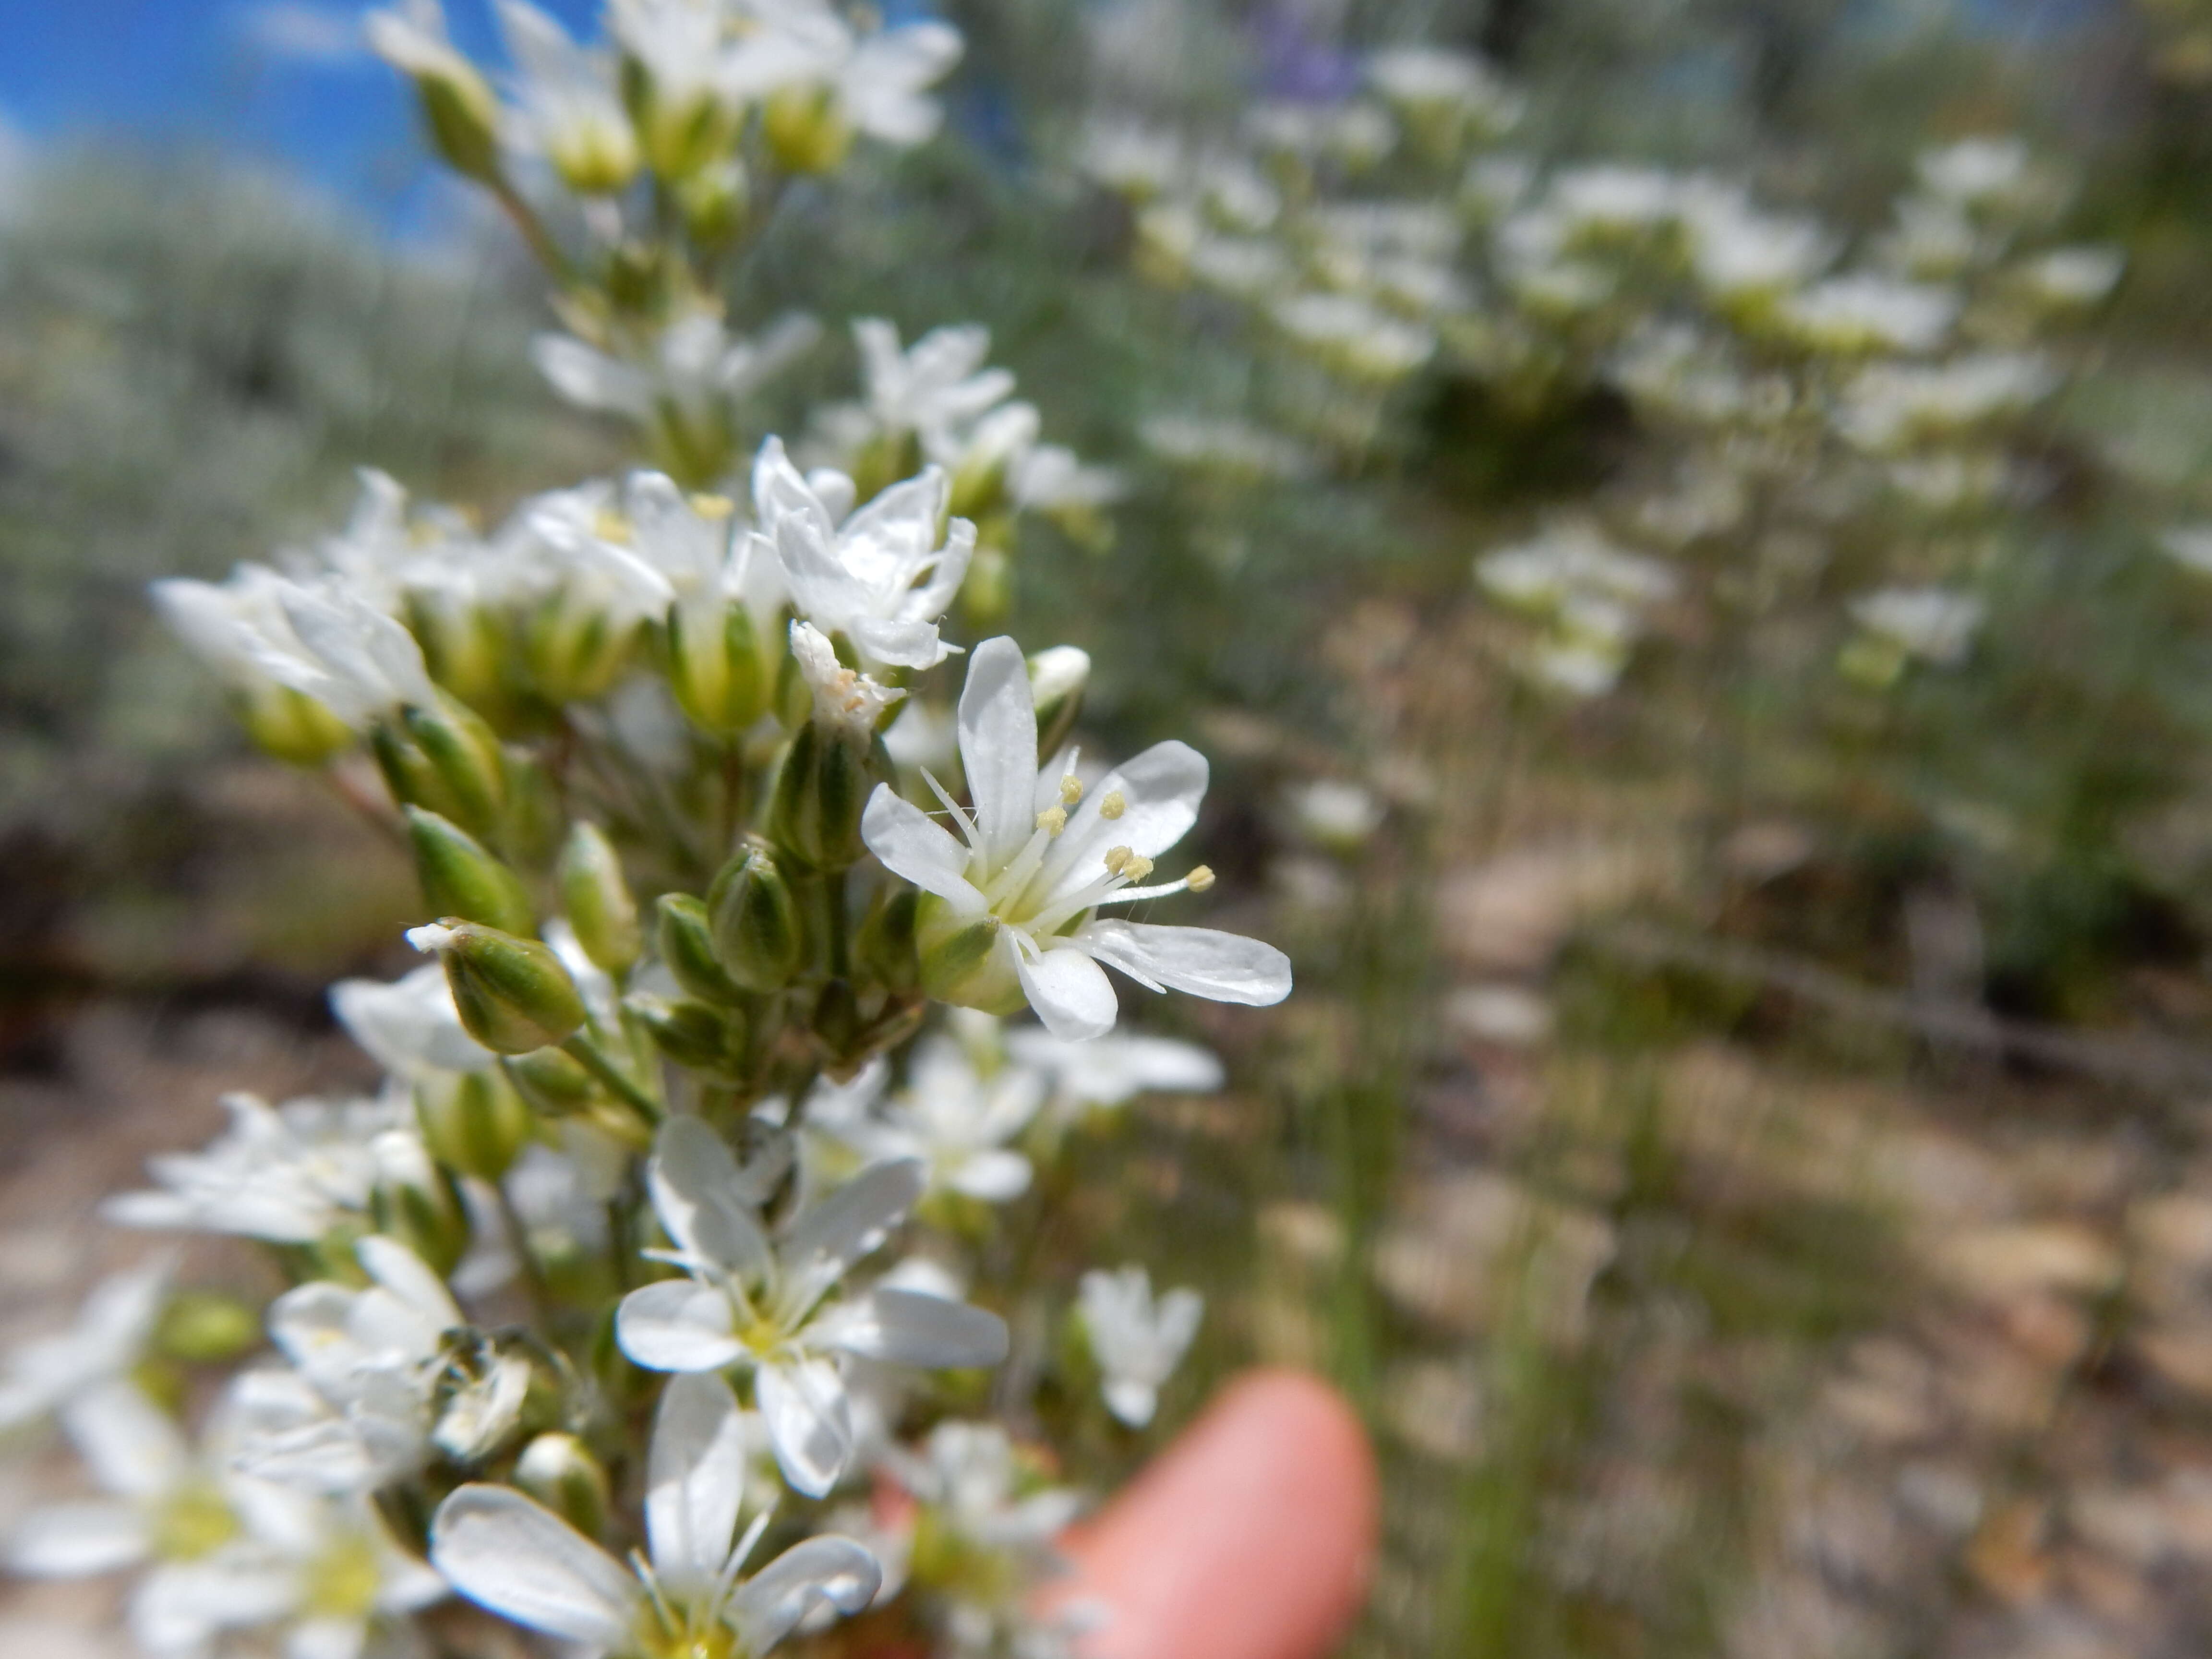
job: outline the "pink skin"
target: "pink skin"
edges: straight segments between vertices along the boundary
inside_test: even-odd
[[[1316,1378],[1291,1370],[1260,1370],[1240,1378],[1096,1520],[1072,1532],[1063,1543],[1075,1571],[1055,1587],[1053,1600],[1091,1599],[1110,1610],[1110,1620],[1086,1640],[1085,1659],[1320,1659],[1349,1626],[1363,1601],[1378,1525],[1379,1489],[1372,1454],[1355,1414],[1340,1395]]]

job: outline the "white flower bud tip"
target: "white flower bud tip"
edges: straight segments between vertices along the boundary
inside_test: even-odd
[[[428,954],[440,952],[453,947],[462,937],[458,930],[442,923],[425,924],[409,930],[405,936],[409,943],[418,951]]]

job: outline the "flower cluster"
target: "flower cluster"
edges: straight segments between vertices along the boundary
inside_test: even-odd
[[[25,1573],[142,1572],[129,1603],[137,1641],[153,1655],[421,1653],[416,1613],[453,1594],[529,1632],[623,1659],[751,1656],[868,1610],[861,1645],[1042,1655],[1088,1627],[1088,1610],[1034,1611],[1060,1533],[1085,1499],[1042,1434],[1087,1444],[1148,1424],[1200,1325],[1198,1294],[1042,1263],[1026,1243],[1067,1190],[1066,1163],[1141,1091],[1218,1089],[1223,1068],[1204,1048],[1120,1032],[1115,981],[1252,1006],[1288,994],[1288,960],[1259,940],[1185,923],[1179,898],[1214,884],[1203,864],[1152,878],[1199,818],[1207,763],[1175,741],[1101,767],[1073,743],[1091,664],[1082,650],[959,638],[961,608],[1022,508],[1096,516],[1117,485],[1049,444],[975,326],[901,341],[887,323],[856,322],[864,395],[740,453],[733,410],[812,331],[796,321],[742,341],[708,300],[718,252],[781,179],[834,169],[857,137],[911,144],[938,121],[927,90],[957,54],[957,36],[929,22],[870,33],[823,0],[616,0],[606,50],[580,46],[524,0],[499,7],[514,70],[495,93],[422,1],[371,19],[374,43],[412,77],[445,159],[505,201],[556,277],[569,333],[538,343],[540,367],[568,397],[637,418],[659,466],[530,496],[496,521],[420,501],[374,471],[337,532],[216,582],[160,582],[156,607],[233,694],[248,734],[272,757],[325,775],[408,850],[422,891],[413,971],[332,987],[334,1014],[385,1076],[362,1097],[228,1101],[229,1127],[200,1151],[164,1153],[104,1214],[122,1227],[258,1240],[287,1285],[259,1310],[173,1287],[167,1256],[100,1288],[75,1330],[22,1349],[0,1379],[0,1429],[58,1424],[106,1496],[31,1518],[6,1549]]]
[[[1808,210],[1775,209],[1720,175],[1600,160],[1547,164],[1512,145],[1526,101],[1477,59],[1427,48],[1394,48],[1368,61],[1364,88],[1340,105],[1255,109],[1230,141],[1206,141],[1110,115],[1094,124],[1079,160],[1091,177],[1131,202],[1138,268],[1157,282],[1212,291],[1246,310],[1261,359],[1277,366],[1270,418],[1294,435],[1250,434],[1239,450],[1256,457],[1296,441],[1357,459],[1388,440],[1388,398],[1418,376],[1480,386],[1486,406],[1530,427],[1601,398],[1626,405],[1638,426],[1638,455],[1579,520],[1477,557],[1480,586],[1538,623],[1518,649],[1519,666],[1547,689],[1582,698],[1613,689],[1656,604],[1701,575],[1735,628],[1765,627],[1785,610],[1816,612],[1850,678],[1863,686],[1892,684],[1909,664],[1956,664],[1973,629],[1948,628],[1946,649],[1869,650],[1894,587],[1923,592],[1949,616],[1978,611],[1993,526],[2038,491],[2033,422],[2075,372],[2068,327],[2109,295],[2124,272],[2118,249],[2054,239],[2069,197],[2065,178],[2011,137],[1972,137],[1923,153],[1884,229],[1855,239]],[[1285,469],[1243,461],[1215,442],[1187,456],[1217,474]],[[1194,434],[1221,423],[1179,415],[1152,422]]]

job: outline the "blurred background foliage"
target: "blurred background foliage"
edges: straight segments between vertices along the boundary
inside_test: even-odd
[[[1215,1299],[1207,1366],[1273,1356],[1328,1368],[1370,1412],[1391,1460],[1390,1546],[1358,1651],[1379,1654],[2185,1653],[2212,1635],[2212,1162],[2202,1103],[2212,1081],[2212,587],[2156,541],[2212,507],[2212,13],[2188,0],[955,0],[969,48],[941,141],[789,203],[740,283],[733,315],[983,321],[1053,439],[1128,475],[1109,544],[1025,529],[1012,626],[1028,643],[1079,642],[1099,665],[1085,722],[1112,748],[1192,728],[1227,776],[1201,836],[1240,926],[1294,951],[1301,994],[1277,1019],[1181,1014],[1242,1064],[1242,1094],[1141,1126],[1094,1221],[1178,1239]],[[1714,169],[1870,242],[1929,145],[2014,132],[2075,177],[2063,235],[2125,249],[2118,293],[2077,340],[2079,370],[2015,440],[2039,483],[2003,520],[2004,560],[1972,659],[1866,696],[1834,675],[1832,639],[1714,667],[1710,615],[1662,629],[1611,697],[1561,702],[1513,672],[1517,627],[1469,580],[1474,557],[1632,483],[1668,438],[1602,386],[1528,407],[1453,366],[1395,384],[1359,443],[1288,438],[1297,461],[1257,477],[1165,463],[1146,428],[1182,416],[1282,436],[1284,378],[1239,304],[1141,278],[1137,216],[1076,167],[1089,118],[1130,112],[1227,140],[1252,100],[1340,96],[1357,52],[1411,40],[1480,52],[1528,98],[1518,154]],[[0,1032],[15,1068],[61,1066],[68,1009],[102,998],[262,1006],[313,1025],[323,979],[389,955],[408,874],[317,784],[246,757],[210,688],[149,623],[149,579],[217,573],[334,523],[363,464],[494,517],[522,494],[618,462],[617,434],[559,408],[526,352],[545,317],[498,228],[465,222],[434,246],[402,245],[283,179],[223,159],[88,148],[34,154],[0,222]],[[852,385],[851,350],[836,331],[761,410],[763,428]]]

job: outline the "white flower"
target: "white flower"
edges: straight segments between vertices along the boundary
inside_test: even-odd
[[[1091,1270],[1082,1277],[1079,1291],[1082,1316],[1091,1349],[1103,1373],[1103,1395],[1112,1414],[1133,1428],[1147,1425],[1157,1411],[1158,1392],[1171,1377],[1194,1340],[1203,1314],[1204,1302],[1199,1292],[1184,1287],[1170,1291],[1155,1301],[1147,1272],[1133,1264],[1115,1272]]]
[[[1600,162],[1563,170],[1553,179],[1548,194],[1553,209],[1571,234],[1617,234],[1649,230],[1674,220],[1681,204],[1683,181],[1675,174],[1657,167]]]
[[[1178,134],[1126,119],[1094,118],[1083,132],[1076,162],[1085,173],[1109,189],[1140,200],[1170,190],[1182,181],[1186,148]]]
[[[1813,349],[1846,353],[1881,349],[1914,353],[1932,349],[1946,338],[1960,309],[1960,295],[1952,289],[1862,272],[1835,276],[1787,297],[1777,311],[1777,319],[1786,331]]]
[[[990,345],[989,330],[977,324],[940,326],[902,349],[896,325],[879,319],[855,319],[852,328],[860,353],[866,405],[871,416],[884,432],[933,434],[965,427],[1011,397],[1016,378],[1005,369],[986,368]]]
[[[470,1037],[462,1025],[443,967],[432,963],[391,983],[360,978],[344,980],[332,986],[328,995],[333,1012],[356,1042],[392,1074],[414,1083],[440,1082],[456,1073],[482,1071],[494,1065],[497,1057]]]
[[[1553,525],[1534,539],[1482,556],[1476,561],[1476,580],[1500,599],[1524,608],[1542,611],[1561,609],[1581,597],[1599,596],[1628,605],[1654,605],[1671,597],[1678,586],[1674,573],[1661,562],[1620,550],[1592,526],[1571,522]]]
[[[1044,1077],[1022,1066],[1004,1066],[987,1079],[979,1073],[959,1042],[942,1035],[926,1040],[915,1051],[906,1088],[872,1111],[852,1115],[831,1132],[868,1159],[914,1158],[926,1165],[930,1190],[947,1190],[987,1202],[1004,1202],[1022,1194],[1033,1178],[1030,1159],[1006,1145],[1025,1128],[1044,1100]]]
[[[402,1243],[373,1235],[358,1242],[356,1255],[372,1283],[362,1290],[328,1281],[309,1282],[283,1294],[269,1309],[270,1337],[297,1370],[248,1372],[240,1382],[240,1468],[274,1482],[332,1493],[365,1492],[413,1474],[447,1439],[456,1455],[470,1456],[510,1425],[529,1381],[526,1364],[495,1365],[482,1393],[464,1389],[456,1398],[459,1415],[450,1430],[432,1419],[432,1398],[447,1362],[447,1336],[468,1324],[441,1278]]]
[[[1048,513],[1097,508],[1110,505],[1127,494],[1127,479],[1111,469],[1085,465],[1073,451],[1060,445],[1037,445],[1018,456],[1008,469],[1007,489],[1018,507]]]
[[[1893,644],[1906,654],[1938,666],[1953,666],[1964,659],[1984,618],[1985,607],[1979,599],[1936,587],[1888,587],[1852,600],[1850,609],[1854,618],[1869,631]]]
[[[758,100],[788,91],[811,90],[828,93],[842,118],[859,131],[893,144],[912,146],[935,134],[942,112],[927,90],[950,73],[963,47],[958,31],[936,21],[906,24],[860,37],[823,0],[738,0],[747,23],[723,69],[723,84],[737,97]]]
[[[812,346],[821,335],[817,322],[803,313],[786,314],[755,337],[732,334],[718,312],[698,309],[665,325],[633,353],[607,352],[567,334],[543,333],[533,340],[531,352],[540,370],[561,395],[579,406],[647,422],[666,408],[691,419],[710,419],[773,379]]]
[[[2158,539],[2162,550],[2181,568],[2200,575],[2212,575],[2212,523],[2174,526],[2160,533]]]
[[[1316,458],[1296,441],[1237,420],[1177,414],[1152,416],[1140,422],[1138,434],[1147,447],[1173,463],[1243,476],[1255,480],[1304,478],[1317,471]]]
[[[249,1480],[234,1480],[223,1492],[241,1530],[236,1537],[208,1553],[161,1563],[136,1585],[130,1607],[131,1631],[141,1650],[158,1659],[202,1659],[229,1632],[267,1632],[274,1642],[249,1641],[246,1650],[276,1650],[289,1659],[352,1659],[374,1654],[393,1659],[415,1650],[405,1617],[445,1597],[447,1587],[437,1573],[394,1545],[375,1513],[362,1500],[319,1498]]]
[[[866,740],[875,733],[884,711],[906,696],[904,690],[887,688],[866,676],[842,665],[828,638],[810,623],[794,621],[789,629],[790,651],[811,695],[815,723],[850,732]]]
[[[874,1557],[853,1540],[827,1534],[802,1540],[747,1580],[738,1576],[770,1516],[765,1510],[732,1542],[744,1496],[746,1450],[742,1415],[726,1382],[708,1375],[672,1379],[658,1407],[646,1471],[646,1554],[626,1567],[551,1513],[513,1488],[482,1484],[463,1486],[441,1503],[431,1528],[431,1561],[459,1593],[522,1626],[572,1644],[592,1659],[613,1650],[663,1659],[728,1651],[732,1633],[743,1654],[763,1655],[822,1604],[849,1614],[868,1606],[881,1580]]]
[[[2033,183],[2028,147],[2017,137],[1972,137],[1921,152],[1915,164],[1923,186],[1936,197],[1967,207],[2016,204]]]
[[[1471,55],[1431,46],[1411,46],[1381,50],[1368,58],[1367,78],[1385,99],[1408,107],[1436,106],[1474,121],[1486,137],[1502,134],[1516,124],[1522,112],[1523,100],[1504,85],[1483,61]]]
[[[846,635],[864,665],[930,668],[955,649],[939,639],[937,623],[959,589],[975,547],[975,526],[955,518],[939,540],[950,490],[945,474],[935,467],[888,489],[839,522],[852,497],[850,481],[833,473],[801,477],[777,438],[763,445],[753,472],[756,520],[775,549],[794,610],[824,633]]]
[[[418,645],[405,629],[343,577],[325,576],[303,584],[261,566],[241,563],[222,586],[178,578],[153,584],[154,602],[174,632],[220,676],[237,688],[252,692],[273,683],[319,702],[347,724],[360,729],[405,704],[432,706],[436,698]]]
[[[1709,292],[1725,299],[1772,294],[1801,287],[1824,270],[1834,252],[1835,240],[1816,221],[1759,213],[1737,190],[1698,179],[1684,189],[1680,216],[1696,278]]]
[[[275,1109],[252,1094],[234,1093],[223,1098],[231,1126],[199,1153],[157,1155],[147,1163],[158,1188],[111,1197],[101,1207],[103,1217],[121,1225],[233,1234],[282,1243],[310,1243],[367,1209],[381,1170],[374,1141],[403,1121],[398,1102],[296,1100]]]
[[[9,1431],[56,1411],[127,1375],[138,1364],[165,1301],[175,1261],[167,1252],[103,1280],[90,1291],[70,1329],[24,1344],[9,1354],[4,1374],[0,1374],[0,1432]]]
[[[526,0],[498,0],[497,15],[515,70],[513,87],[519,107],[509,122],[509,142],[521,153],[543,155],[572,187],[593,193],[618,190],[636,172],[640,159],[638,145],[614,81],[613,69],[605,54],[578,46],[557,21]]]
[[[2124,249],[2110,245],[2084,245],[2051,249],[2023,262],[2017,269],[2017,278],[2044,303],[2055,307],[2084,307],[2094,304],[2109,295],[2124,271],[2127,256]]]
[[[924,952],[957,936],[988,939],[985,950],[945,999],[1006,1012],[1026,999],[1056,1036],[1075,1039],[1103,1035],[1116,1020],[1115,994],[1099,963],[1109,964],[1151,989],[1175,988],[1213,1000],[1261,1006],[1280,1001],[1291,987],[1289,960],[1271,945],[1213,930],[1129,922],[1091,915],[1103,904],[1131,902],[1212,884],[1203,866],[1185,880],[1151,887],[1137,884],[1193,824],[1208,780],[1205,757],[1179,741],[1158,744],[1110,773],[1094,791],[1085,792],[1068,764],[1037,768],[1034,695],[1023,653],[1012,639],[1000,636],[976,647],[959,706],[959,745],[974,811],[963,811],[928,777],[960,836],[882,785],[863,813],[863,840],[890,871],[924,890]]]
[[[1085,1612],[1069,1627],[1064,1613],[1041,1624],[1029,1604],[1038,1585],[1062,1566],[1054,1542],[1083,1507],[1081,1494],[1061,1487],[1026,1490],[1015,1447],[997,1425],[945,1421],[935,1426],[918,1455],[891,1449],[884,1462],[924,1509],[934,1549],[923,1563],[937,1572],[917,1586],[925,1614],[955,1654],[1027,1656],[1067,1650],[1045,1645],[1051,1638],[1074,1635],[1094,1622]]]
[[[2024,413],[2057,388],[2060,375],[2045,358],[2028,352],[1991,352],[1963,356],[1939,364],[1877,363],[1860,371],[1848,385],[1833,417],[1837,428],[1853,443],[1874,452],[1894,452],[1931,436],[1941,436]]]
[[[605,15],[609,32],[625,53],[644,66],[652,82],[655,102],[672,120],[693,118],[704,105],[727,100],[726,9],[721,0],[609,0]]]
[[[1141,1092],[1211,1093],[1221,1088],[1225,1075],[1218,1057],[1198,1045],[1157,1036],[1115,1034],[1081,1042],[1066,1042],[1040,1028],[1024,1026],[1008,1031],[1004,1039],[1007,1053],[1018,1063],[1044,1072],[1052,1080],[1054,1115],[1065,1121],[1086,1109],[1119,1108]]]
[[[1423,325],[1404,321],[1357,295],[1311,292],[1291,295],[1274,303],[1269,313],[1284,331],[1345,370],[1381,380],[1395,380],[1419,368],[1434,355],[1437,341],[1433,331]]]
[[[362,21],[370,48],[400,71],[417,78],[474,82],[478,77],[475,66],[452,45],[440,0],[404,0],[399,8],[373,10]]]
[[[996,1364],[1006,1354],[1006,1328],[995,1315],[942,1298],[882,1287],[857,1298],[827,1299],[848,1269],[880,1245],[920,1198],[927,1176],[914,1160],[876,1164],[799,1213],[771,1238],[753,1212],[757,1200],[727,1146],[699,1119],[675,1116],[663,1126],[647,1172],[653,1202],[675,1249],[649,1254],[682,1267],[689,1277],[657,1282],[629,1292],[617,1310],[616,1335],[626,1355],[647,1370],[698,1372],[747,1365],[782,1469],[794,1489],[819,1497],[835,1484],[852,1455],[854,1431],[837,1354],[933,1368]]]
[[[1350,849],[1362,845],[1382,823],[1386,808],[1370,789],[1347,780],[1315,779],[1292,789],[1287,797],[1292,820],[1308,839],[1328,847]]]

